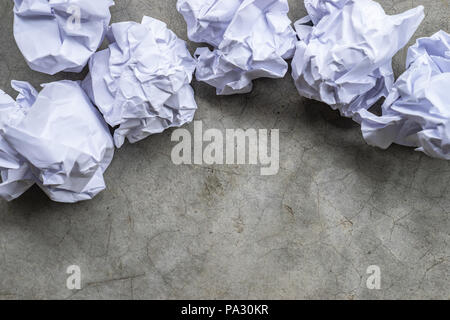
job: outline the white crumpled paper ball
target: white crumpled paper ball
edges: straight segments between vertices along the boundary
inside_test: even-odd
[[[133,22],[116,23],[111,26],[108,36],[111,44],[108,49],[96,53],[89,62],[90,72],[83,83],[83,87],[102,113],[105,119],[112,127],[116,127],[114,138],[117,147],[122,147],[126,137],[132,144],[154,134],[159,133],[170,127],[179,127],[193,120],[197,106],[194,97],[194,91],[190,85],[195,67],[195,61],[190,54],[184,41],[180,39],[161,21],[145,16],[141,24]]]
[[[14,0],[14,35],[18,46],[31,69],[44,73],[52,75],[62,71],[69,72],[81,72],[91,57],[102,43],[103,39],[111,18],[109,7],[115,3],[111,0]]]
[[[394,82],[394,76],[392,68],[392,58],[398,51],[406,45],[417,29],[424,17],[424,8],[420,6],[401,14],[393,16],[386,15],[382,7],[377,3],[371,0],[305,0],[305,7],[310,15],[295,23],[296,30],[300,40],[297,44],[295,55],[292,62],[292,75],[299,93],[303,96],[326,103],[346,117],[353,117],[358,110],[371,108],[380,98],[387,96]]]
[[[111,162],[114,154],[114,144],[108,127],[98,111],[91,103],[77,82],[69,81],[62,81],[45,84],[39,95],[29,83],[13,81],[11,86],[21,93],[15,100],[0,90],[0,173],[1,177],[0,196],[9,201],[20,196],[33,185],[37,184],[53,201],[71,203],[91,199],[105,188],[103,174]]]
[[[287,0],[178,0],[177,8],[187,22],[189,39],[196,42],[206,42],[216,48],[212,51],[208,48],[199,48],[195,54],[198,61],[196,78],[215,87],[218,95],[230,95],[250,92],[253,87],[252,81],[260,77],[275,78],[283,78],[288,70],[288,65],[285,59],[292,58],[297,38],[288,17],[289,7]]]
[[[407,62],[407,70],[398,80],[382,107],[382,115],[378,116],[364,110],[360,111],[358,120],[361,124],[364,137],[369,144],[385,149],[394,143],[415,148],[420,151],[432,157],[450,160],[450,35],[442,30],[431,37],[418,39],[415,45],[409,48]]]

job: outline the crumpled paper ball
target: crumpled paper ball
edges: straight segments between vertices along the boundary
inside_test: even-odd
[[[326,103],[346,117],[353,117],[358,110],[371,108],[380,98],[387,96],[394,83],[394,76],[392,68],[392,58],[398,51],[406,45],[417,29],[424,17],[424,8],[421,6],[398,15],[392,16],[386,15],[382,7],[377,3],[371,0],[305,0],[305,6],[309,15],[295,23],[296,30],[300,40],[297,44],[295,55],[292,62],[292,75],[299,93],[305,97]]]
[[[217,48],[224,39],[224,35],[227,29],[244,0],[177,0],[177,9],[183,16],[187,24],[188,37],[192,41],[199,43],[207,43]]]
[[[394,143],[411,147],[432,157],[450,160],[450,35],[443,31],[441,31],[428,38],[418,39],[415,45],[409,48],[407,60],[407,70],[397,81],[382,107],[382,115],[378,116],[366,110],[359,112],[359,120],[365,140],[371,145],[385,149]]]
[[[115,4],[112,0],[14,0],[14,35],[18,46],[31,69],[44,73],[52,75],[62,71],[69,72],[81,72],[91,57],[102,43],[111,18],[109,7]]]
[[[195,54],[198,61],[196,78],[215,87],[218,95],[226,95],[246,93],[250,92],[253,87],[252,81],[260,77],[275,78],[283,78],[288,70],[288,63],[284,60],[292,58],[297,39],[288,16],[289,8],[287,0],[178,0],[177,9],[184,17],[187,23],[189,39],[196,42],[206,42],[216,48],[212,51],[208,48],[199,48]]]
[[[114,144],[108,127],[99,113],[89,100],[77,82],[69,81],[62,81],[45,84],[39,94],[28,82],[13,81],[12,86],[20,93],[15,101],[0,89],[0,173],[1,177],[0,196],[9,201],[20,196],[33,185],[37,184],[53,201],[71,203],[91,199],[105,188],[103,174],[111,162],[114,154]]]
[[[83,83],[83,87],[93,102],[99,108],[107,122],[113,127],[117,127],[114,136],[115,144],[119,149],[124,143],[126,139],[133,144],[153,134],[159,133],[170,127],[179,127],[193,120],[197,107],[194,97],[194,91],[190,85],[195,67],[195,61],[190,54],[184,41],[180,39],[161,21],[148,17],[144,17],[141,24],[133,22],[116,23],[111,26],[108,37],[111,44],[108,49],[96,53],[89,62],[90,73]]]

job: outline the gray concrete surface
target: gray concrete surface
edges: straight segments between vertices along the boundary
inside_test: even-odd
[[[74,205],[51,203],[37,187],[12,203],[0,202],[0,299],[28,298],[35,299],[129,299],[204,298],[313,299],[450,298],[449,261],[450,162],[434,160],[406,148],[395,146],[386,151],[374,149],[364,143],[357,125],[334,114],[325,106],[299,97],[289,76],[282,80],[257,80],[252,94],[232,97],[216,97],[212,88],[194,81],[199,110],[195,119],[203,120],[205,128],[280,128],[281,170],[277,176],[261,177],[257,166],[174,166],[169,156],[174,145],[170,140],[171,131],[119,150],[106,176],[109,188],[94,200]],[[47,76],[29,70],[15,44],[12,33],[12,1],[0,1],[0,87],[12,94],[10,79],[31,81],[34,85],[65,78],[81,79],[82,75]],[[144,14],[164,20],[181,38],[186,38],[185,22],[175,9],[176,0],[116,0],[113,21],[140,20]],[[397,13],[420,4],[425,5],[427,16],[415,37],[430,35],[440,29],[450,32],[450,0],[381,0],[388,13]],[[66,267],[79,264],[82,271],[82,290],[70,292],[66,287]],[[382,273],[382,290],[368,290],[366,268],[378,264]],[[290,0],[292,20],[306,15],[301,0]],[[395,57],[395,72],[402,73],[406,50]]]

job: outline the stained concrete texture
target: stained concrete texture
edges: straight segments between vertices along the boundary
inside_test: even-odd
[[[283,80],[257,80],[252,94],[228,97],[216,97],[214,88],[198,82],[193,83],[199,107],[196,119],[203,121],[204,128],[249,128],[280,129],[281,170],[277,176],[262,177],[255,165],[216,166],[173,165],[170,155],[175,142],[171,142],[171,130],[119,150],[105,177],[109,188],[92,201],[71,205],[52,203],[36,186],[15,202],[0,202],[0,299],[59,299],[131,299],[202,298],[315,299],[450,298],[449,261],[450,162],[431,159],[411,149],[395,146],[386,151],[375,149],[365,144],[357,125],[341,118],[324,105],[300,98],[288,74]],[[12,31],[12,1],[0,1],[0,87],[11,94],[10,79],[25,80],[35,85],[60,79],[81,79],[83,75],[60,74],[53,77],[33,72],[28,68],[15,44]],[[144,14],[163,20],[181,37],[186,39],[186,25],[175,9],[176,0],[116,0],[112,21],[140,20]],[[426,7],[426,18],[415,37],[427,36],[441,29],[450,32],[450,0],[384,0],[380,2],[388,13],[394,14],[421,4]],[[82,275],[82,290],[71,291],[66,288],[66,268],[71,265],[80,265]],[[366,285],[367,267],[377,265],[381,270],[381,290],[369,290]],[[291,18],[298,19],[306,14],[302,1],[290,0]],[[406,53],[404,49],[394,60],[396,74],[403,72]],[[197,45],[189,43],[193,51]]]

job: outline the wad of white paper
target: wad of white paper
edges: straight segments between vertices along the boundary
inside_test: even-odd
[[[392,58],[398,51],[406,45],[415,32],[424,17],[424,8],[420,6],[401,14],[393,16],[386,15],[382,7],[377,3],[371,0],[305,0],[305,6],[310,15],[298,21],[295,25],[297,33],[300,39],[296,47],[296,52],[292,62],[292,74],[297,88],[301,95],[311,99],[321,101],[340,111],[343,116],[352,117],[359,109],[368,109],[382,97],[387,96],[394,82],[394,76],[392,68]]]
[[[414,46],[409,48],[407,63],[408,70],[398,79],[382,107],[382,116],[377,116],[365,110],[359,112],[359,120],[362,126],[362,131],[365,139],[371,145],[386,149],[393,143],[416,148],[430,156],[450,160],[450,35],[441,31],[430,37],[419,39]]]
[[[289,68],[285,59],[292,58],[297,39],[288,16],[289,8],[287,0],[178,0],[177,7],[187,22],[189,39],[196,42],[206,42],[216,48],[212,51],[208,48],[199,48],[195,54],[198,61],[196,78],[215,87],[218,95],[228,95],[251,92],[253,86],[252,81],[260,77],[275,78],[283,78]]]
[[[126,137],[132,144],[154,134],[159,133],[170,127],[179,127],[193,120],[197,106],[194,97],[194,91],[190,85],[195,67],[195,61],[190,54],[184,41],[180,39],[161,21],[145,16],[141,24],[133,22],[114,23],[111,27],[108,38],[111,43],[108,49],[96,53],[89,62],[90,73],[84,81],[83,86],[91,99],[101,111],[105,119],[112,127],[116,127],[114,138],[117,147],[122,147]]]
[[[0,173],[1,177],[0,196],[9,201],[20,196],[35,183],[54,201],[69,203],[91,199],[105,188],[103,173],[112,161],[114,150],[113,142],[109,129],[100,114],[91,103],[77,82],[62,81],[45,84],[39,94],[29,83],[13,81],[12,86],[20,93],[15,101],[1,90],[0,93]]]
[[[111,18],[109,7],[115,4],[112,0],[14,0],[14,35],[18,46],[31,69],[52,75],[62,71],[69,72],[81,72],[90,58],[102,43],[103,39]]]

